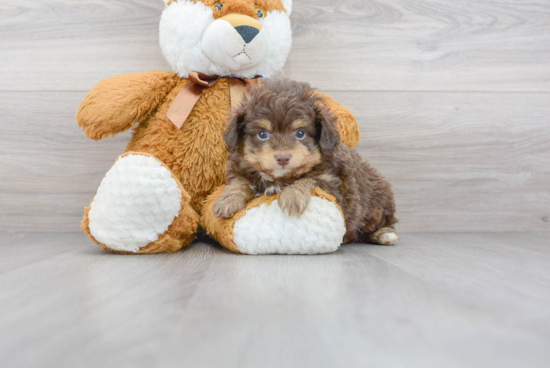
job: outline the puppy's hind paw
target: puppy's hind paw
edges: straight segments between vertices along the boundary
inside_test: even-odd
[[[381,228],[370,235],[369,237],[372,243],[383,245],[392,245],[396,244],[399,239],[398,235],[394,229],[386,227],[387,228]]]

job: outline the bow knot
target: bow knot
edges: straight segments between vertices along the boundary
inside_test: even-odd
[[[179,129],[188,117],[205,89],[213,87],[218,82],[221,77],[213,75],[208,75],[198,72],[193,71],[188,74],[190,82],[182,88],[172,103],[166,115],[171,122]],[[248,86],[254,86],[260,83],[262,77],[256,77],[252,79],[229,78],[231,106],[233,108],[237,106],[244,96],[249,96]]]

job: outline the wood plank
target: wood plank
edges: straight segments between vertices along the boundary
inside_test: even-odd
[[[0,234],[0,244],[9,252],[28,247],[30,240],[50,251],[50,257],[0,274],[0,365],[7,367],[88,367],[111,366],[151,367],[321,367],[410,366],[433,367],[518,367],[546,367],[550,357],[547,347],[550,342],[550,270],[546,266],[550,257],[550,234],[409,234],[396,246],[349,245],[332,254],[317,256],[242,256],[201,242],[174,254],[134,256],[112,254],[87,241],[85,234],[42,234],[47,240],[41,242],[40,237],[14,239]],[[74,246],[74,251],[58,253],[58,249]]]
[[[76,110],[85,94],[84,92],[49,92],[21,93],[8,92],[1,94],[0,109],[5,114],[0,124],[3,132],[0,138],[0,187],[6,191],[0,189],[0,221],[2,230],[13,231],[17,230],[54,231],[61,229],[68,231],[78,231],[83,209],[93,197],[104,175],[124,149],[130,134],[124,134],[114,138],[98,142],[87,139],[79,129],[75,119]],[[28,101],[34,101],[30,107]]]
[[[400,251],[396,252],[386,248],[373,248],[371,254],[431,284],[469,298],[504,305],[520,314],[529,313],[536,309],[541,314],[550,314],[550,292],[540,292],[546,285],[550,285],[550,273],[546,270],[550,260],[550,235],[542,233],[525,233],[521,234],[499,233],[434,233],[430,234],[420,233],[418,234],[405,234]],[[430,268],[426,268],[427,263],[433,264]],[[509,298],[513,293],[517,298]],[[523,298],[530,299],[527,304]]]
[[[163,60],[158,42],[158,24],[164,4],[159,0],[124,1],[108,0],[89,0],[76,2],[67,0],[23,1],[3,1],[0,6],[2,19],[5,19],[0,26],[0,47],[3,51],[0,55],[1,90],[25,91],[30,90],[75,90],[88,91],[98,81],[118,74],[136,72],[154,69],[168,69],[168,64]]]
[[[394,0],[372,1],[365,0],[323,1],[309,0],[295,4],[295,44],[286,70],[291,78],[310,81],[325,90],[444,91],[550,91],[550,50],[546,45],[550,44],[550,4],[544,0],[522,1],[464,0],[456,3],[443,0]]]
[[[550,108],[546,94],[507,93],[494,94],[480,93],[334,92],[332,97],[342,102],[356,114],[362,130],[362,140],[359,151],[393,183],[398,204],[399,230],[406,232],[439,231],[549,231],[550,191],[550,133],[548,129]],[[78,231],[84,205],[88,205],[104,175],[124,148],[131,133],[122,134],[111,140],[97,142],[86,139],[74,121],[74,115],[84,92],[0,92],[0,110],[4,111],[0,139],[0,229],[35,231]],[[26,101],[34,101],[30,109]]]
[[[343,101],[357,116],[363,136],[358,151],[384,174],[394,184],[401,230],[407,231],[550,231],[550,134],[548,113],[544,111],[550,107],[547,94],[501,93],[429,93],[387,92],[373,93],[335,92],[331,94],[337,101]]]
[[[89,242],[81,242],[82,238],[79,233],[40,233],[36,232],[32,233],[2,233],[0,236],[0,247],[4,255],[0,259],[0,274],[26,266],[30,264],[42,261],[51,257],[57,256],[63,253],[78,250],[85,246],[89,247]],[[75,247],[75,243],[80,241],[81,247]]]
[[[291,79],[306,80],[326,90],[505,91],[546,92],[550,91],[550,14],[550,4],[543,0],[514,1],[472,0],[450,3],[444,0],[411,1],[407,0],[376,1],[358,0],[331,1],[305,0],[295,2],[292,18],[294,35],[293,50],[284,71]],[[0,3],[0,50],[0,90],[74,90],[87,91],[98,81],[118,74],[156,69],[168,70],[169,66],[162,58],[158,40],[158,22],[163,6],[161,0],[89,0],[76,2],[68,0],[5,0]]]

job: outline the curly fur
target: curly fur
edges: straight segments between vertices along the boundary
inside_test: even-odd
[[[338,118],[327,109],[325,99],[314,91],[307,83],[280,80],[276,81],[265,81],[262,85],[251,90],[251,96],[232,115],[224,135],[230,153],[227,171],[228,184],[212,210],[219,217],[229,217],[246,206],[248,201],[258,195],[276,193],[273,187],[282,188],[279,198],[279,204],[284,212],[291,216],[300,214],[306,209],[313,190],[318,187],[335,197],[344,214],[347,231],[344,242],[361,242],[374,241],[382,244],[379,237],[392,230],[396,223],[394,198],[391,186],[377,170],[361,159],[358,153],[341,142],[336,122]],[[290,155],[289,164],[281,166],[277,160],[280,154]],[[296,133],[298,129],[306,133],[306,137],[298,140]],[[263,141],[258,132],[269,132],[269,138]],[[377,233],[375,239],[370,235]],[[304,150],[310,153],[304,155]]]

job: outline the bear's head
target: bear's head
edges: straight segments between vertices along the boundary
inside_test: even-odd
[[[190,71],[195,71],[210,75],[228,76],[243,78],[252,78],[259,75],[268,77],[281,70],[284,65],[291,47],[292,38],[289,18],[293,0],[164,0],[166,4],[160,23],[160,44],[165,58],[180,77],[188,77]]]

